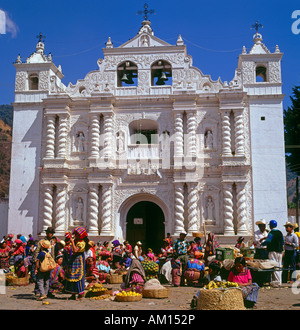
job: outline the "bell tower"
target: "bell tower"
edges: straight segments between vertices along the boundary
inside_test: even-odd
[[[43,52],[45,48],[44,37],[41,33],[37,36],[38,41],[35,52],[28,57],[23,63],[19,54],[14,64],[16,69],[15,90],[15,100],[13,104],[13,132],[11,166],[11,174],[9,200],[8,231],[15,234],[19,233],[36,235],[36,232],[32,232],[32,228],[37,231],[37,224],[32,222],[38,220],[39,179],[41,152],[43,105],[43,100],[53,91],[65,88],[61,82],[63,75],[60,68],[54,65],[51,54],[47,55]]]
[[[283,112],[283,101],[281,71],[281,60],[283,55],[280,51],[278,46],[275,47],[275,51],[271,52],[263,42],[262,35],[257,31],[261,25],[256,22],[253,27],[257,30],[253,37],[254,43],[248,54],[245,47],[239,56],[238,69],[241,74],[242,83],[245,94],[244,101],[249,110],[249,117],[250,137],[253,185],[253,200],[254,222],[262,218],[270,219],[275,219],[283,225],[287,218],[286,180]]]

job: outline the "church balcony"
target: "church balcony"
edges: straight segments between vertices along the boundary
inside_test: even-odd
[[[152,86],[150,89],[150,95],[168,95],[172,94],[172,86],[161,86],[157,87]]]
[[[132,144],[127,146],[127,155],[128,159],[148,159],[159,158],[159,145],[157,144]]]

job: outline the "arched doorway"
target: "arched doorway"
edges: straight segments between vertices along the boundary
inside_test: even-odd
[[[126,223],[126,240],[128,240],[133,247],[137,241],[141,241],[143,245],[142,244],[144,252],[148,248],[152,248],[153,252],[159,253],[162,245],[162,241],[165,235],[165,230],[164,223],[165,219],[164,214],[162,210],[156,203],[149,201],[141,201],[134,204],[129,210],[127,214]]]

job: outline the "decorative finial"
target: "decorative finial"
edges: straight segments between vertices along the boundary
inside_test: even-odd
[[[148,15],[151,14],[156,14],[154,10],[152,9],[148,10],[148,5],[146,2],[144,5],[144,10],[142,11],[138,11],[137,14],[142,15],[144,15],[144,20],[146,21],[150,20],[147,18],[149,18]]]
[[[254,23],[251,27],[251,29],[255,29],[256,31],[256,35],[258,32],[259,28],[263,28],[263,25],[259,23],[258,22],[257,20],[255,23],[255,25]]]
[[[176,45],[180,46],[178,45],[183,45],[184,43],[181,35],[179,34],[176,44]]]
[[[16,60],[16,63],[20,64],[21,63],[22,63],[20,54],[19,54]]]
[[[40,32],[38,36],[35,37],[39,39],[38,42],[44,42],[46,37]]]
[[[111,37],[109,37],[107,42],[106,43],[106,48],[113,48],[113,44],[111,40]]]

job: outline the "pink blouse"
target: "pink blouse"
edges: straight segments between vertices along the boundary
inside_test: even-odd
[[[244,271],[235,275],[232,271],[229,273],[228,280],[229,282],[244,283],[248,283],[250,279],[251,281],[252,279],[252,278],[250,270],[246,268],[244,268]]]

